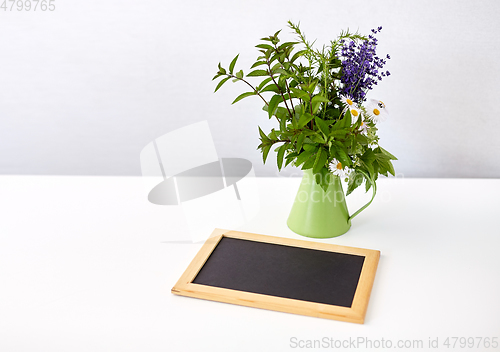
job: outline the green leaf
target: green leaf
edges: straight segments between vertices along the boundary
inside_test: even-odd
[[[259,91],[261,92],[265,92],[269,91],[277,93],[280,93],[279,87],[272,83],[268,85],[261,90]]]
[[[301,133],[298,137],[297,140],[296,145],[296,149],[299,153],[301,149],[305,138],[305,135]]]
[[[305,84],[301,85],[302,88],[312,94],[314,91],[318,83],[318,80],[316,79],[314,79],[313,82],[312,82],[308,85]]]
[[[238,96],[232,103],[233,104],[243,99],[244,98],[255,95],[257,94],[254,92],[245,92],[247,93],[243,93]]]
[[[290,154],[285,157],[286,161],[285,163],[285,167],[289,165],[292,161],[293,162],[296,157],[296,154]]]
[[[235,75],[237,78],[242,79],[243,79],[243,75],[244,76],[243,70],[239,70],[241,71],[238,71]]]
[[[377,161],[385,161],[390,160],[390,157],[385,154],[382,153],[379,149],[380,148],[373,149],[375,157]]]
[[[346,145],[350,145],[351,150],[356,150],[357,146],[357,142],[355,136],[353,135],[349,135],[348,138]]]
[[[281,96],[277,94],[278,95],[274,95],[269,102],[268,108],[268,112],[269,118],[273,118],[271,117],[273,116],[277,106],[282,101],[282,97]]]
[[[317,154],[317,153],[313,155],[306,160],[302,167],[302,170],[310,169],[314,166]]]
[[[229,66],[229,70],[230,74],[232,74],[234,69],[234,67],[239,56],[239,53],[231,62]]]
[[[397,158],[386,150],[379,146],[380,150],[392,160],[398,160]]]
[[[220,87],[232,77],[227,77],[223,79],[219,82],[214,91],[214,93],[218,91],[216,90],[219,90]]]
[[[321,95],[317,94],[319,95],[315,95],[311,100],[311,102],[313,113],[313,114],[317,113],[320,107],[321,107],[321,103],[328,103],[329,101],[329,100]]]
[[[324,192],[327,192],[327,190],[329,186],[329,181],[332,175],[327,167],[323,167],[323,168],[318,171],[318,172],[314,174],[316,184],[320,185]]]
[[[324,167],[328,157],[326,151],[322,148],[321,147],[316,155],[316,158],[314,162],[313,168],[313,172],[316,173],[317,173]]]
[[[282,66],[280,62],[276,63],[271,69],[271,72],[275,72],[273,71],[279,68],[281,68],[281,66]]]
[[[367,163],[364,161],[360,159],[359,162],[362,170],[363,168],[369,175],[373,175],[374,171],[373,167],[371,163]]]
[[[295,162],[295,164],[297,167],[299,166],[310,158],[313,154],[314,153],[307,151],[303,151],[305,152],[300,153],[297,158]]]
[[[304,55],[307,51],[308,50],[302,50],[297,52],[296,52],[290,61],[291,62],[293,63],[295,60]]]
[[[369,192],[368,191],[371,187],[372,185],[370,181],[368,180],[366,180],[365,185],[365,192]]]
[[[361,134],[358,134],[356,137],[357,144],[358,143],[362,145],[368,145],[369,143],[369,142],[368,138]]]
[[[316,124],[324,135],[327,136],[328,136],[330,132],[328,127],[325,121],[323,120],[318,116],[315,117],[315,122]]]
[[[287,112],[288,112],[286,108],[278,106],[276,110],[274,115],[279,119],[285,119],[286,121]]]
[[[347,195],[351,194],[354,190],[362,184],[364,179],[363,175],[361,173],[357,173],[353,170],[349,175],[348,186],[346,195]]]
[[[312,104],[312,110],[313,114],[316,114],[318,111],[321,105],[321,103],[319,102],[315,102],[317,103]]]
[[[299,42],[286,42],[282,44],[277,48],[280,49],[284,49],[288,47],[293,46],[296,44],[299,44]]]
[[[276,130],[273,128],[271,132],[268,136],[268,138],[274,141],[277,141],[278,139],[277,135],[276,134]]]
[[[298,127],[301,128],[302,128],[308,124],[314,117],[315,116],[309,113],[305,113],[300,116],[298,123]]]
[[[256,91],[259,91],[268,83],[272,80],[272,77],[267,77],[269,78],[266,78],[258,85],[256,89],[258,90]]]
[[[261,49],[270,50],[274,50],[274,47],[270,46],[272,45],[264,44],[259,44],[254,47],[256,47]]]
[[[336,152],[337,159],[345,166],[350,166],[352,163],[347,153],[341,148],[336,148],[335,152]]]
[[[298,129],[298,125],[297,120],[296,118],[292,117],[291,121],[293,129],[297,130]]]
[[[268,63],[271,63],[275,61],[279,58],[280,55],[274,51],[269,50],[268,52],[270,53],[274,53],[270,58],[268,61],[270,62]]]
[[[290,90],[294,93],[295,97],[299,98],[307,102],[311,101],[310,100],[310,97],[308,92],[302,90],[297,88],[294,88],[290,87]]]
[[[265,133],[264,133],[260,127],[261,126],[258,126],[259,132],[261,139],[264,143],[264,141],[269,141],[269,139]]]
[[[286,144],[282,144],[278,149],[277,156],[277,163],[278,169],[280,172],[283,164],[284,154],[286,150]]]
[[[395,175],[395,171],[393,165],[391,161],[387,161],[387,165],[389,166],[388,169],[389,173],[391,173],[394,177]]]
[[[219,70],[219,74],[225,75],[226,74],[226,70],[221,66],[221,63],[219,63],[218,66]]]
[[[314,144],[313,144],[305,143],[307,144],[303,144],[303,146],[304,150],[309,151],[312,153],[316,153],[317,149],[318,151],[318,146]]]
[[[341,129],[333,130],[333,128],[329,135],[331,137],[337,137],[340,139],[344,139],[347,134],[350,131],[347,129]]]
[[[384,166],[384,162],[380,162],[377,160],[376,159],[373,163],[374,168],[374,172],[377,173],[381,174],[387,177],[388,177],[388,171],[385,165]]]
[[[386,170],[391,174],[394,176],[395,176],[395,171],[391,161],[388,159],[384,160],[378,160],[378,163],[382,169]],[[385,174],[384,172],[380,172],[380,173]]]
[[[386,169],[385,167],[381,166],[379,162],[376,160],[374,160],[372,164],[374,171],[374,175],[378,176],[379,173],[383,173],[387,174]]]
[[[269,153],[271,146],[272,145],[267,145],[262,148],[263,158],[263,162],[265,165],[267,157]]]
[[[351,126],[352,121],[351,114],[349,110],[347,110],[344,116],[340,122],[340,127],[343,128],[350,128]]]
[[[279,75],[278,78],[278,84],[282,92],[285,92],[287,90],[286,87],[286,80],[288,77],[284,75]]]
[[[312,98],[311,103],[313,104],[319,102],[329,103],[329,99],[319,94],[317,95],[316,95]]]
[[[282,118],[278,117],[280,124],[280,131],[285,132],[287,130],[286,126],[287,120],[286,122],[286,118],[280,117]]]
[[[374,152],[370,149],[369,149],[359,158],[365,162],[365,163],[370,164],[376,159],[376,156]]]
[[[314,134],[310,136],[310,139],[314,142],[318,143],[325,144],[326,142],[322,136],[317,132],[314,133]]]
[[[265,61],[260,60],[260,61],[255,62],[251,67],[251,69],[262,65],[266,65],[268,63]]]
[[[263,76],[267,76],[268,74],[269,73],[265,70],[255,70],[246,75],[248,76],[246,77],[252,77]]]
[[[272,69],[273,74],[277,74],[284,75],[288,76],[289,74],[288,72],[283,69],[284,68],[278,67],[280,68],[277,68],[273,70]]]

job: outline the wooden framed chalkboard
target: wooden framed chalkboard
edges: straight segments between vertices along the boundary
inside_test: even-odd
[[[265,309],[358,323],[363,323],[380,255],[380,251],[321,243],[226,230],[216,229],[202,247],[171,291],[174,294]]]

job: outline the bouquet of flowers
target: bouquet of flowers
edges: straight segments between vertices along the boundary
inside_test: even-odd
[[[261,55],[251,67],[249,74],[235,70],[238,54],[226,70],[219,62],[218,71],[213,80],[223,77],[216,86],[215,92],[229,80],[245,83],[251,89],[235,98],[233,104],[249,96],[258,96],[264,103],[264,109],[270,119],[275,118],[279,124],[279,128],[266,133],[259,127],[261,152],[265,164],[270,148],[276,148],[278,169],[291,164],[306,170],[312,169],[315,180],[326,192],[328,176],[334,175],[348,181],[347,195],[366,180],[366,192],[374,185],[379,175],[396,175],[391,161],[398,159],[380,146],[376,126],[387,117],[387,109],[382,101],[371,99],[367,101],[366,93],[391,73],[382,69],[390,56],[380,57],[376,55],[377,40],[375,36],[383,28],[372,29],[368,37],[344,31],[327,46],[323,46],[320,50],[313,48],[313,43],[308,42],[298,26],[288,21],[289,26],[299,38],[296,42],[280,42],[279,33],[261,39],[262,43],[256,45]],[[253,85],[250,80],[256,77],[261,82]]]

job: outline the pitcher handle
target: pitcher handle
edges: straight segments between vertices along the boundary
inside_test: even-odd
[[[357,172],[359,172],[364,175],[368,183],[368,180],[372,186],[373,190],[373,194],[371,200],[366,204],[350,216],[348,220],[349,222],[362,211],[368,207],[372,202],[376,194],[376,183],[369,177],[363,172],[358,170]]]

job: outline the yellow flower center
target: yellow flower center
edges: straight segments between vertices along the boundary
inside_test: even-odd
[[[374,110],[373,108],[373,113],[378,116],[380,113],[380,111],[379,110],[375,108]]]
[[[362,121],[360,126],[362,127],[364,124],[364,122]]]
[[[359,112],[358,114],[358,111],[353,109],[352,111],[351,109],[351,114],[354,116],[358,116]]]
[[[343,168],[341,162],[337,162],[339,163],[336,165],[336,167],[338,170],[342,170]]]
[[[348,97],[346,100],[346,101],[348,105],[353,105],[352,99],[351,101]]]

